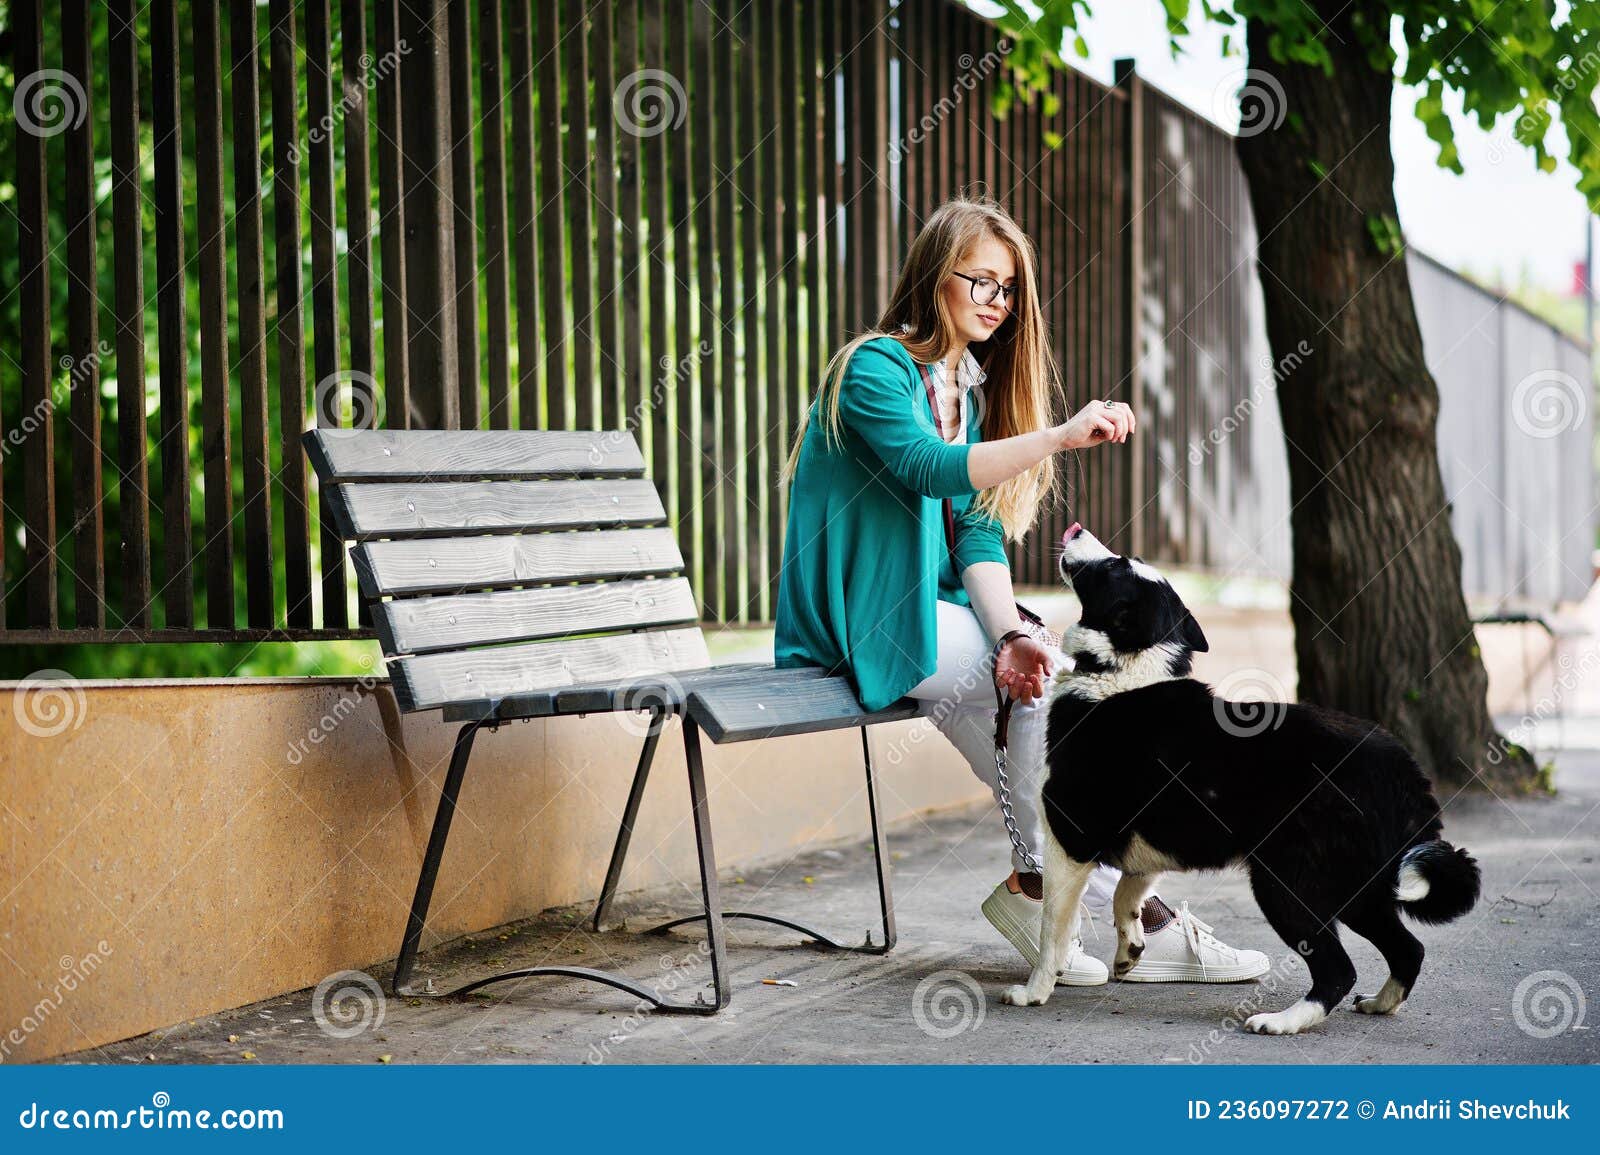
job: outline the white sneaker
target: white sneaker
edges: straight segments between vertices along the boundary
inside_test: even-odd
[[[1038,943],[1042,918],[1042,902],[1019,892],[1012,892],[1003,880],[983,903],[981,909],[988,921],[1018,950],[1030,967],[1036,966],[1039,958]],[[1109,980],[1108,966],[1084,952],[1080,938],[1075,936],[1069,946],[1065,963],[1057,977],[1057,985],[1087,986],[1104,984]]]
[[[1184,982],[1227,983],[1259,978],[1270,970],[1268,957],[1260,951],[1234,948],[1217,940],[1211,933],[1212,928],[1191,913],[1186,900],[1172,919],[1158,931],[1146,933],[1144,950],[1137,963],[1120,980],[1131,982]]]

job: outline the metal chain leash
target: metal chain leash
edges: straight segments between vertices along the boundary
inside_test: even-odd
[[[1004,747],[997,745],[995,749],[995,765],[1002,813],[1011,842],[1030,872],[1043,874],[1042,864],[1029,852],[1020,835],[1012,809],[1009,785],[1005,769],[1006,763],[1006,752]],[[1009,713],[1010,704],[1009,699],[1001,709]]]
[[[1009,782],[1006,772],[1007,759],[1006,738],[1013,701],[1000,686],[996,685],[997,710],[994,753],[997,784],[1002,815],[1012,844],[1029,872],[1043,874],[1042,863],[1029,851],[1020,834],[1013,812]],[[997,663],[999,651],[1006,639],[1002,638],[991,656],[993,662]]]

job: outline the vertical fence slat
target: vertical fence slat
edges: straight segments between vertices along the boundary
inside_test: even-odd
[[[294,0],[273,0],[269,6],[274,167],[273,189],[276,254],[275,262],[280,426],[280,489],[283,505],[286,620],[290,628],[310,628],[312,621],[308,495],[306,465],[299,441],[305,422],[306,403],[301,254],[297,44]]]
[[[479,12],[479,55],[480,101],[482,106],[483,210],[483,277],[485,299],[488,429],[511,429],[511,408],[509,383],[510,321],[510,290],[508,251],[505,137],[504,43],[501,0],[481,0]],[[525,156],[518,159],[524,165],[530,160]]]
[[[371,390],[375,368],[374,350],[373,281],[371,243],[371,177],[367,95],[369,80],[367,51],[366,6],[364,0],[341,0],[340,15],[341,73],[345,179],[346,278],[348,307],[349,363],[352,374],[352,409],[358,425],[373,426],[375,413]],[[396,60],[376,61],[378,69],[385,72],[399,68]]]
[[[646,448],[643,418],[644,372],[640,299],[641,257],[641,202],[639,137],[628,125],[619,135],[613,127],[618,178],[617,211],[621,225],[621,264],[617,295],[620,311],[621,387],[619,427],[635,430],[642,448]],[[623,84],[631,86],[639,69],[639,21],[638,0],[623,0],[617,5],[614,72],[611,86],[601,91],[618,91],[615,75],[621,75]]]
[[[751,580],[761,582],[762,595],[755,616],[770,621],[775,609],[785,511],[773,486],[778,464],[798,424],[800,383],[805,329],[801,327],[803,239],[807,226],[803,156],[804,116],[799,68],[801,21],[798,5],[783,5],[778,10],[777,43],[781,51],[780,71],[782,147],[783,257],[785,336],[784,372],[778,390],[768,392],[778,411],[767,418],[764,434],[762,505],[767,520],[761,570]]]
[[[201,404],[201,439],[205,484],[203,556],[207,597],[206,623],[209,628],[234,628],[231,421],[229,398],[228,296],[224,191],[222,56],[218,6],[203,3],[192,10],[195,79],[197,262],[200,282]]]
[[[840,17],[839,66],[843,87],[841,114],[844,144],[840,196],[840,212],[844,221],[843,300],[845,333],[854,335],[865,327],[864,230],[865,193],[861,154],[863,149],[862,135],[866,128],[867,114],[864,108],[863,78],[865,47],[861,42],[861,33],[867,24],[860,6],[851,4]]]
[[[539,3],[533,71],[538,83],[539,163],[540,193],[538,213],[540,225],[545,341],[545,428],[569,429],[570,417],[566,402],[568,346],[566,312],[567,280],[563,217],[565,175],[562,145],[561,78],[560,63],[563,45],[556,0]]]
[[[237,363],[240,379],[241,414],[240,419],[247,621],[251,628],[266,629],[274,625],[274,559],[266,360],[265,287],[261,185],[260,111],[257,36],[257,8],[252,0],[230,0],[231,96],[233,127],[235,261],[238,309]]]
[[[406,228],[401,151],[403,139],[402,87],[405,64],[398,22],[398,0],[376,0],[375,31],[380,60],[390,65],[376,79],[377,101],[376,136],[379,179],[379,219],[384,363],[383,380],[385,425],[390,428],[409,428],[413,425],[410,398],[409,329],[405,232]]]
[[[771,399],[777,387],[772,370],[762,354],[763,245],[761,229],[776,195],[763,156],[762,139],[774,127],[765,107],[756,107],[764,91],[763,76],[766,48],[761,35],[772,18],[772,6],[748,5],[739,13],[740,50],[736,86],[745,96],[737,122],[740,165],[740,310],[744,372],[740,382],[745,401],[744,435],[748,446],[756,446],[761,439],[776,436],[769,431]],[[759,454],[751,451],[745,459],[745,485],[758,512],[761,492],[766,488]],[[759,519],[752,519],[747,526],[749,536],[744,538],[746,552],[760,549]],[[768,316],[776,311],[767,286]]]
[[[818,4],[800,5],[800,69],[803,80],[802,184],[801,207],[806,234],[805,263],[806,309],[802,331],[809,336],[805,374],[796,384],[798,413],[807,413],[809,399],[820,382],[821,370],[826,361],[828,337],[822,305],[823,259],[827,243],[823,233],[824,214],[821,205],[823,151],[822,138],[826,97],[820,61]],[[787,525],[788,489],[786,485],[777,488],[778,505],[775,524]],[[767,612],[775,615],[777,567],[773,569]],[[780,446],[779,462],[785,461],[794,437],[792,433],[788,442]],[[783,544],[781,538],[771,544],[775,555],[781,559]],[[769,484],[776,484],[776,467],[769,470]]]
[[[1053,343],[1052,352],[1062,375],[1065,398],[1059,402],[1066,410],[1056,416],[1059,421],[1071,416],[1071,382],[1068,376],[1068,317],[1074,274],[1070,258],[1072,233],[1077,229],[1074,217],[1078,207],[1070,201],[1066,175],[1070,146],[1071,111],[1065,75],[1058,71],[1052,77],[1053,89],[1059,104],[1053,127],[1062,140],[1050,155],[1050,186],[1062,209],[1049,258],[1051,295],[1054,306],[1052,324]],[[1056,459],[1058,471],[1065,475],[1058,479],[1058,489],[1049,511],[1045,541],[1051,555],[1067,522],[1064,505],[1071,465],[1071,459],[1059,454]],[[1055,572],[1052,567],[1049,580],[1055,581]]]
[[[341,0],[340,17],[341,68],[345,177],[345,209],[347,245],[346,272],[352,424],[371,429],[379,425],[376,399],[371,232],[371,185],[367,87],[369,83],[365,0]],[[358,591],[358,625],[366,629],[371,625],[369,599]],[[384,72],[398,68],[398,60],[379,61],[376,66]]]
[[[693,121],[686,115],[684,124],[666,133],[670,149],[672,273],[674,280],[670,288],[675,300],[673,354],[677,361],[668,360],[667,369],[673,382],[672,418],[667,427],[671,436],[675,477],[670,511],[689,574],[700,599],[702,616],[708,613],[710,594],[699,580],[699,566],[702,550],[694,516],[697,455],[694,451],[695,424],[690,379],[693,373],[693,311],[689,305],[693,273],[690,202],[690,136]],[[682,78],[690,76],[688,26],[685,0],[667,0],[667,73]]]
[[[459,366],[455,292],[455,222],[452,197],[448,8],[446,0],[404,0],[400,9],[400,27],[406,51],[402,90],[402,169],[404,184],[407,333],[410,398],[414,423],[422,428],[451,429],[459,427]]]
[[[183,200],[183,157],[177,0],[152,0],[150,38],[154,150],[159,373],[160,390],[163,534],[165,571],[162,595],[167,627],[190,627],[194,621],[189,484],[187,364],[188,325]]]
[[[740,465],[753,458],[759,462],[761,439],[748,439],[747,430],[738,420],[741,404],[746,415],[762,407],[739,377],[735,302],[741,297],[737,276],[736,203],[747,162],[735,152],[736,119],[749,116],[749,106],[735,107],[733,78],[736,64],[735,2],[720,0],[715,11],[711,50],[717,105],[716,156],[715,259],[718,299],[713,332],[719,363],[720,385],[702,406],[713,414],[708,443],[715,446],[715,472],[718,497],[712,551],[721,571],[721,620],[731,622],[746,619],[746,598],[750,570],[760,571],[763,560],[760,544],[760,491],[751,489],[741,498]]]
[[[717,205],[721,182],[716,165],[716,123],[721,86],[717,84],[714,17],[703,1],[692,6],[692,68],[690,72],[690,138],[692,171],[703,176],[694,189],[694,246],[697,258],[694,296],[698,301],[698,342],[692,359],[695,370],[693,387],[680,393],[681,430],[691,430],[700,484],[692,507],[695,539],[694,568],[707,618],[725,620],[727,600],[718,562],[723,552],[718,411],[718,382],[714,343],[720,331],[716,297]]]
[[[337,227],[334,169],[330,0],[305,0],[306,73],[310,178],[310,222],[312,257],[313,358],[316,383],[313,392],[313,417],[317,425],[335,427],[341,424],[341,395],[344,378],[340,368],[340,333],[335,232]],[[319,491],[319,509],[322,611],[323,626],[343,629],[348,623],[343,543],[333,519],[327,495]]]
[[[761,257],[750,307],[760,313],[764,299],[764,333],[759,339],[754,324],[747,329],[747,361],[761,361],[762,374],[747,390],[746,404],[761,409],[757,422],[749,423],[747,431],[780,446],[784,443],[783,393],[793,380],[784,374],[783,343],[795,344],[798,334],[792,329],[795,295],[787,289],[786,223],[793,218],[793,204],[784,184],[786,172],[793,167],[793,120],[783,130],[783,69],[777,60],[794,46],[783,23],[792,12],[789,5],[767,6],[750,26],[750,77],[744,107],[754,121],[749,135],[749,169],[762,191],[758,199],[761,233],[748,258]],[[748,548],[750,557],[757,560],[755,579],[775,590],[772,566],[761,545],[761,525],[752,522]],[[782,537],[776,502],[767,502],[766,535],[772,539]],[[752,462],[761,477],[759,460]],[[763,485],[761,499],[768,496]]]
[[[569,276],[565,291],[571,298],[571,329],[575,428],[595,428],[596,409],[594,402],[594,320],[597,307],[594,290],[592,258],[592,184],[589,148],[589,61],[586,11],[589,0],[568,0],[561,55],[566,74],[566,170],[562,179],[568,191],[570,237]]]
[[[598,344],[598,384],[600,403],[595,423],[606,430],[626,426],[619,390],[621,371],[618,331],[617,216],[618,178],[617,121],[612,104],[615,87],[613,5],[611,0],[597,0],[591,10],[592,30],[591,66],[594,78],[595,106],[594,115],[595,147],[593,177],[595,216],[596,303]]]
[[[56,589],[55,491],[54,486],[51,321],[48,257],[48,208],[45,133],[21,114],[16,119],[16,198],[19,242],[18,253],[23,417],[15,431],[22,437],[24,557],[24,624],[29,627],[54,629],[58,624]],[[42,68],[43,33],[42,0],[17,0],[12,9],[14,68],[19,87]]]
[[[892,53],[898,78],[894,94],[895,112],[892,125],[893,143],[887,154],[887,162],[898,166],[899,226],[895,240],[895,268],[903,265],[920,216],[917,188],[921,166],[917,145],[910,130],[917,117],[925,75],[923,62],[916,59],[916,46],[920,32],[918,17],[911,2],[897,6]]]
[[[845,108],[841,93],[844,84],[842,58],[849,7],[838,0],[830,0],[831,7],[823,26],[822,71],[825,107],[822,170],[827,209],[825,216],[827,259],[827,330],[830,335],[828,347],[836,349],[844,343],[847,326],[846,316],[849,305],[845,286],[847,273],[842,236],[844,226],[845,168],[839,156],[839,141],[846,128]]]
[[[648,226],[647,275],[648,279],[650,368],[652,374],[650,419],[651,429],[651,475],[671,509],[674,496],[670,487],[673,440],[671,431],[668,389],[671,379],[670,328],[667,302],[670,278],[668,259],[668,143],[677,134],[673,130],[652,132],[644,138],[645,179]],[[661,0],[644,0],[641,42],[645,47],[643,66],[647,70],[660,68],[666,62],[660,51],[666,40]]]
[[[535,169],[533,91],[533,35],[529,0],[511,0],[509,97],[512,127],[514,242],[518,395],[517,427],[527,429],[540,428],[542,420],[539,406],[538,263],[535,212]]]
[[[74,624],[77,628],[103,629],[106,623],[103,534],[100,399],[100,342],[97,268],[92,39],[88,0],[64,0],[62,7],[63,69],[76,80],[83,97],[82,122],[69,125],[65,134],[68,297],[69,402],[74,524],[73,542]]]
[[[469,4],[462,0],[449,4],[450,103],[452,199],[454,238],[455,314],[456,326],[459,424],[462,429],[476,429],[480,424],[478,264],[475,155],[474,151],[473,62]]]
[[[1142,83],[1130,61],[1118,61],[1116,83],[1127,97],[1120,146],[1125,192],[1125,223],[1122,230],[1124,304],[1121,340],[1128,370],[1126,399],[1136,415],[1144,415],[1143,372],[1139,357],[1142,302],[1140,294],[1143,268],[1142,221],[1144,198]],[[1131,554],[1144,554],[1143,518],[1137,514],[1145,502],[1139,445],[1135,445],[1127,457],[1127,508],[1131,521],[1128,539]]]

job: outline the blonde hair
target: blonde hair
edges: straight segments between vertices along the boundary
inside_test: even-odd
[[[912,244],[891,299],[875,327],[853,339],[828,361],[816,399],[826,436],[838,445],[842,441],[839,395],[840,382],[849,360],[866,341],[887,335],[900,341],[913,360],[927,365],[945,358],[957,340],[939,288],[974,244],[986,237],[995,238],[1012,252],[1019,292],[1002,323],[987,341],[970,347],[986,371],[982,436],[991,442],[1053,425],[1052,399],[1065,400],[1059,374],[1048,352],[1048,337],[1040,306],[1034,247],[1008,213],[987,195],[961,195],[946,202],[932,213]],[[1054,491],[1057,475],[1053,454],[1012,479],[979,492],[974,504],[1001,525],[1008,540],[1019,541],[1036,521],[1042,501]],[[811,414],[807,407],[780,475],[780,484],[787,484],[794,475]]]

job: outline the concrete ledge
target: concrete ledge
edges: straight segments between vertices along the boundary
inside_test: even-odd
[[[456,728],[428,716],[401,717],[386,683],[370,679],[268,680],[230,682],[80,683],[47,704],[38,686],[0,690],[0,709],[19,722],[0,729],[0,1062],[33,1060],[122,1038],[316,983],[335,970],[369,967],[396,954]],[[426,945],[597,894],[642,740],[644,715],[594,715],[513,724],[478,738],[438,885]],[[719,864],[731,867],[814,843],[859,839],[869,831],[859,733],[847,731],[704,749]],[[888,820],[983,799],[987,793],[957,752],[922,719],[871,730]],[[674,720],[662,735],[623,887],[681,883],[686,914],[698,891],[680,729]]]

